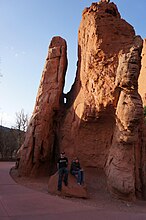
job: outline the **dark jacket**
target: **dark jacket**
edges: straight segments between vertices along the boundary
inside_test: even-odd
[[[72,171],[77,171],[81,169],[80,163],[78,162],[72,161],[70,171],[72,174]]]
[[[62,157],[64,158],[59,158],[57,163],[58,169],[65,168],[67,168],[68,164],[68,158],[66,157]]]

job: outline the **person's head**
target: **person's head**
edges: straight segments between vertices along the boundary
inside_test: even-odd
[[[76,164],[77,163],[79,162],[79,158],[77,156],[75,159]]]
[[[62,158],[65,157],[65,152],[63,150],[60,154],[61,159]]]

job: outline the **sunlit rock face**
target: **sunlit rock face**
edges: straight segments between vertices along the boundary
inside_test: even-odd
[[[121,18],[116,6],[112,3],[93,3],[90,8],[86,8],[83,12],[82,19],[79,30],[78,39],[78,66],[76,79],[71,91],[68,95],[68,109],[62,126],[60,132],[60,148],[65,150],[69,156],[78,155],[84,165],[85,166],[102,168],[106,171],[109,190],[113,193],[122,196],[131,197],[135,196],[135,184],[137,184],[139,177],[135,172],[136,166],[140,166],[139,165],[135,156],[136,147],[139,142],[139,134],[142,130],[140,125],[143,118],[143,112],[141,99],[137,92],[138,86],[137,82],[141,65],[141,60],[142,38],[135,36],[134,28]]]
[[[141,95],[143,103],[143,106],[146,106],[146,38],[143,43],[142,57],[142,61],[141,65],[142,64],[139,78],[138,82],[139,86],[139,89],[138,90],[140,95]]]
[[[137,90],[138,87],[137,82],[140,69],[140,56],[142,45],[142,41],[140,37],[136,37],[128,53],[119,56],[119,64],[117,70],[116,81],[116,86],[120,88],[121,91],[118,100],[115,114],[116,118],[116,123],[114,131],[113,140],[110,149],[108,157],[107,166],[107,171],[108,185],[113,193],[120,194],[122,197],[122,193],[128,197],[134,197],[136,192],[135,189],[139,190],[140,188],[139,182],[140,174],[137,168],[141,165],[138,157],[141,152],[142,145],[141,141],[142,137],[143,111],[141,98]]]
[[[78,57],[76,78],[71,90],[68,94],[63,94],[63,90],[65,74],[67,64],[66,51],[66,42],[61,38],[57,37],[53,38],[49,48],[49,54],[47,58],[40,85],[34,111],[27,133],[25,142],[21,149],[21,156],[19,172],[26,175],[42,174],[46,173],[50,174],[55,172],[56,160],[60,151],[65,150],[70,162],[74,156],[78,156],[83,167],[94,167],[102,169],[106,174],[109,191],[114,195],[121,198],[132,199],[136,196],[141,196],[145,187],[144,176],[144,171],[145,161],[143,158],[145,147],[143,143],[144,138],[143,131],[143,111],[141,98],[138,92],[138,78],[141,66],[141,53],[143,42],[139,36],[136,36],[132,26],[122,19],[115,4],[106,2],[94,3],[83,11],[82,18],[79,29],[78,38]],[[63,103],[64,96],[67,101]]]
[[[79,30],[78,39],[78,66],[76,79],[71,91],[68,95],[68,105],[70,105],[68,112],[61,130],[62,135],[61,140],[61,147],[66,149],[69,155],[76,154],[80,156],[85,164],[100,167],[104,167],[106,163],[107,157],[112,140],[114,127],[116,122],[115,117],[115,110],[118,100],[120,91],[119,87],[115,83],[120,54],[124,54],[128,52],[134,41],[135,34],[133,28],[121,18],[116,6],[112,2],[111,4],[101,3],[94,3],[90,8],[86,8],[83,12],[82,19]]]
[[[56,142],[57,125],[56,120],[60,117],[63,106],[63,91],[65,79],[65,75],[67,66],[67,46],[65,40],[60,37],[54,37],[51,42],[49,48],[48,54],[39,87],[34,110],[28,129],[26,134],[26,138],[22,147],[21,154],[20,173],[27,175],[42,175],[45,173],[49,173],[53,166],[55,158],[55,156],[59,150],[53,146]]]

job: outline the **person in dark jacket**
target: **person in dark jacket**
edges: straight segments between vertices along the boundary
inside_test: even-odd
[[[60,154],[60,158],[58,160],[57,165],[59,177],[58,178],[58,191],[61,191],[62,187],[62,182],[63,180],[66,187],[68,184],[68,167],[67,169],[68,165],[68,159],[65,155],[65,152],[61,152]]]
[[[70,170],[71,174],[75,176],[77,179],[77,183],[80,185],[84,183],[84,178],[83,180],[84,176],[83,169],[81,168],[80,163],[78,158],[76,158],[72,161],[71,165],[71,169]]]

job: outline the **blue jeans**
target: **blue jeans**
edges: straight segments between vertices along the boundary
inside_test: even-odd
[[[68,169],[66,168],[60,168],[58,172],[59,176],[58,181],[58,190],[61,190],[62,188],[62,180],[63,180],[65,185],[67,186],[68,184]],[[63,178],[64,176],[64,180]]]
[[[76,178],[77,176],[77,182],[78,184],[82,184],[84,181],[84,175],[83,170],[74,171],[74,170],[71,172],[73,176],[74,175]]]

